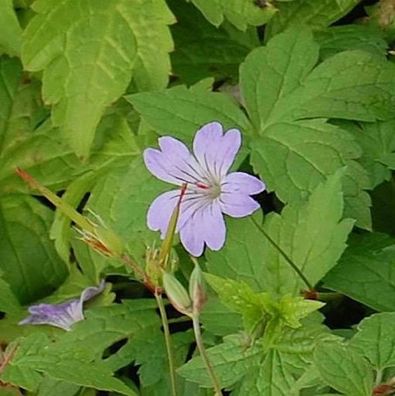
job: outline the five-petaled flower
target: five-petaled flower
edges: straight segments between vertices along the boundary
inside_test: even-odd
[[[250,196],[262,192],[265,188],[264,183],[255,177],[243,172],[228,172],[241,145],[241,135],[239,130],[231,129],[224,133],[221,123],[212,122],[205,125],[197,131],[193,144],[193,155],[182,142],[174,138],[167,136],[159,138],[159,144],[160,150],[149,148],[144,151],[144,162],[151,173],[161,180],[180,186],[187,184],[187,190],[183,199],[177,226],[182,244],[191,255],[200,256],[203,252],[205,243],[211,250],[219,250],[224,246],[226,231],[223,213],[232,217],[243,217],[251,214],[258,209],[260,205]],[[162,238],[165,236],[171,215],[177,203],[180,192],[180,188],[162,194],[153,201],[148,211],[147,218],[148,227],[153,230],[160,230]]]
[[[31,305],[28,309],[30,316],[19,322],[20,325],[30,324],[35,325],[47,324],[53,326],[61,328],[68,331],[70,330],[73,324],[84,319],[83,310],[83,306],[84,302],[89,300],[103,291],[105,287],[104,279],[97,287],[89,287],[83,290],[79,298],[74,299],[58,304],[45,304]]]

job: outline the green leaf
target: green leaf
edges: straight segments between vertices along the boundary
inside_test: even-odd
[[[346,201],[346,213],[357,220],[357,225],[370,230],[371,224],[369,208],[370,202],[369,196],[363,191],[371,186],[365,170],[355,161],[362,153],[348,132],[327,125],[324,118],[338,118],[371,121],[393,117],[394,111],[392,87],[395,81],[395,69],[393,65],[374,55],[360,51],[346,51],[331,57],[313,69],[318,59],[318,47],[307,29],[290,29],[272,39],[267,46],[255,49],[247,57],[240,70],[241,92],[256,133],[251,136],[252,164],[263,180],[267,180],[269,189],[277,192],[282,201],[287,202],[297,199],[339,168],[348,165],[348,176],[344,182]]]
[[[25,338],[19,338],[17,342],[10,344],[8,348],[15,348],[11,359],[0,375],[0,377],[3,382],[12,384],[23,388],[33,392],[37,389],[43,376],[30,367],[20,367],[17,360],[23,357],[29,358],[31,356],[35,356],[40,353],[45,346],[47,341],[47,336],[41,332],[36,334],[32,334]]]
[[[270,296],[256,293],[246,283],[229,279],[226,279],[207,273],[205,277],[210,285],[218,295],[221,301],[231,310],[242,315],[245,329],[249,335],[254,333],[259,323],[268,319],[267,316],[268,312],[267,307],[273,301],[270,301]]]
[[[216,296],[212,296],[210,295],[207,302],[204,306],[203,311],[200,316],[201,323],[203,324],[204,329],[216,335],[223,336],[235,333],[242,330],[242,326],[241,317],[239,314],[233,312],[228,308],[222,304]]]
[[[343,189],[345,196],[345,215],[357,219],[357,224],[361,227],[371,229],[371,222],[369,209],[370,201],[368,194],[364,191],[370,184],[366,172],[354,159],[360,155],[360,149],[350,134],[321,120],[308,120],[291,123],[278,123],[268,128],[263,136],[253,140],[251,146],[252,150],[251,161],[255,169],[267,183],[269,191],[274,190],[280,199],[284,202],[292,202],[311,193],[318,184],[341,167],[347,166],[346,175],[343,180]]]
[[[40,102],[38,96],[39,96],[38,83],[25,84],[21,81],[22,77],[22,67],[18,59],[3,57],[0,60],[0,96],[2,105],[0,111],[0,152],[5,153],[6,149],[13,146],[22,138],[28,135],[33,128],[35,119],[39,117],[34,114],[40,111],[38,109]]]
[[[76,396],[80,388],[79,386],[65,382],[61,381],[54,380],[50,378],[44,378],[40,384],[38,391],[37,396],[51,396],[55,395],[70,396]]]
[[[22,38],[22,31],[15,13],[12,0],[2,0],[0,3],[0,54],[2,50],[11,56],[19,56]]]
[[[338,265],[324,278],[324,285],[330,289],[338,291],[379,311],[392,311],[395,303],[395,277],[394,273],[395,265],[395,243],[394,239],[382,234],[373,233],[364,235],[353,235],[349,242],[350,244],[341,258]]]
[[[391,178],[391,167],[388,161],[395,152],[395,137],[393,132],[395,127],[395,120],[388,120],[390,121],[371,123],[362,123],[358,126],[354,125],[350,126],[349,124],[345,126],[354,136],[363,150],[363,153],[359,161],[369,173],[372,188]]]
[[[273,6],[269,5],[261,8],[254,0],[191,0],[207,19],[211,23],[218,27],[223,22],[225,18],[240,30],[246,30],[247,26],[250,25],[257,26],[266,23],[272,16],[276,10]]]
[[[236,395],[241,396],[245,395],[254,396],[259,396],[263,395],[272,396],[289,396],[292,386],[295,381],[293,376],[286,366],[284,357],[276,350],[272,348],[258,367],[251,371],[243,382],[238,392]]]
[[[253,367],[259,362],[259,347],[253,346],[246,349],[243,343],[241,336],[232,335],[224,338],[224,342],[207,350],[207,354],[215,372],[219,379],[222,388],[226,388],[231,386],[237,382]],[[207,372],[206,366],[200,357],[195,357],[177,370],[178,374],[190,381],[199,383],[203,387],[212,387],[212,382]]]
[[[59,131],[53,128],[49,122],[45,122],[38,127],[46,115],[46,111],[43,109],[40,94],[40,84],[36,81],[24,81],[20,63],[17,59],[1,58],[0,63],[0,95],[2,106],[0,110],[0,183],[2,192],[19,191],[28,191],[26,185],[15,173],[16,167],[21,167],[40,179],[45,185],[57,188],[61,188],[82,170],[79,160],[64,143],[59,135]]]
[[[239,396],[249,395],[253,396],[270,395],[274,396],[289,395],[293,395],[296,393],[291,392],[297,381],[311,366],[313,356],[313,352],[318,342],[332,338],[324,327],[320,324],[310,320],[305,320],[303,326],[295,330],[290,329],[282,334],[270,347],[262,357],[262,361],[245,376],[235,394]]]
[[[190,142],[194,133],[204,124],[211,121],[216,120],[222,123],[225,128],[234,127],[238,128],[244,131],[250,128],[249,122],[244,114],[237,104],[224,94],[212,92],[205,92],[193,90],[189,90],[182,86],[179,86],[174,88],[159,92],[140,93],[132,95],[126,97],[149,124],[157,130],[159,134],[170,134],[187,142]]]
[[[0,267],[3,272],[3,277],[9,284],[15,294],[22,303],[30,302],[44,296],[61,284],[67,274],[67,268],[63,262],[57,255],[52,243],[48,237],[50,225],[53,218],[51,211],[30,196],[10,195],[1,197],[0,204]]]
[[[253,125],[261,132],[270,121],[279,101],[287,96],[298,88],[317,62],[320,47],[313,40],[312,33],[306,29],[298,30],[291,30],[275,37],[264,47],[260,47],[252,51],[240,67],[240,85],[246,108]]]
[[[295,0],[291,1],[278,2],[277,5],[279,11],[270,22],[267,27],[266,37],[271,37],[291,26],[296,26],[307,25],[315,29],[323,28],[328,26],[345,15],[355,6],[361,1],[359,0]]]
[[[248,112],[258,133],[263,134],[266,127],[277,122],[307,118],[335,118],[352,119],[371,122],[380,119],[390,118],[394,116],[393,104],[395,99],[392,88],[395,83],[395,65],[365,51],[344,51],[329,58],[313,69],[318,59],[318,47],[309,31],[305,29],[297,29],[293,28],[275,37],[264,47],[257,48],[250,53],[241,67],[240,74],[241,88]],[[271,98],[267,105],[265,96]],[[274,76],[270,79],[264,77],[268,75]],[[265,109],[259,109],[264,102]]]
[[[14,383],[26,387],[21,376],[23,372],[43,373],[50,378],[88,387],[104,390],[112,390],[127,395],[136,395],[133,391],[117,379],[113,377],[110,367],[98,358],[108,348],[115,343],[123,339],[139,337],[151,327],[155,326],[159,327],[159,320],[154,310],[155,305],[154,301],[138,300],[85,311],[86,319],[75,324],[71,332],[61,332],[54,341],[50,341],[42,332],[21,341],[21,348],[17,350],[15,357],[5,370],[2,378],[8,382]]]
[[[341,190],[341,172],[338,172],[316,188],[307,200],[287,205],[283,210],[281,216],[275,213],[270,214],[264,221],[263,229],[288,256],[303,273],[306,278],[314,285],[334,266],[345,248],[345,242],[352,227],[352,221],[348,219],[342,221],[343,201]],[[288,293],[297,294],[307,287],[301,280],[279,252],[258,229],[255,223],[261,223],[257,216],[253,219],[227,219],[228,238],[225,247],[218,252],[206,252],[210,273],[245,281],[255,290],[271,292],[280,296]]]
[[[192,84],[206,77],[214,76],[217,80],[227,78],[237,82],[238,67],[248,53],[259,44],[257,33],[255,29],[250,29],[243,33],[227,23],[217,28],[208,23],[195,7],[184,2],[176,0],[169,3],[178,21],[171,29],[175,44],[176,51],[171,56],[173,71],[176,76],[180,77],[182,82]]]
[[[339,343],[321,343],[317,348],[314,354],[315,363],[323,380],[330,386],[345,395],[362,396],[371,396],[373,387],[373,373],[367,361],[359,354]]]
[[[317,31],[313,34],[316,40],[320,45],[320,58],[325,59],[339,52],[349,50],[361,50],[369,52],[380,57],[385,57],[387,53],[387,49],[388,45],[378,30],[369,27],[365,25],[352,24],[352,25],[335,26],[325,29]]]
[[[141,384],[145,388],[149,387],[169,378],[168,358],[164,341],[164,337],[159,327],[148,329],[152,332],[147,332],[141,333],[140,337],[132,339],[130,349],[130,354],[134,359],[136,364],[140,365],[139,372]],[[174,363],[176,367],[181,366],[185,361],[193,339],[193,334],[189,332],[182,332],[180,333],[172,334],[172,344],[174,355]],[[170,393],[170,387],[167,392]]]
[[[285,295],[280,298],[274,298],[268,293],[255,293],[246,283],[229,279],[225,279],[211,274],[205,274],[206,279],[210,285],[216,292],[223,303],[231,310],[242,315],[245,329],[248,335],[255,337],[259,335],[260,329],[266,327],[265,334],[272,343],[272,337],[276,335],[276,332],[280,334],[284,326],[293,328],[297,328],[301,326],[301,320],[313,312],[321,308],[324,304],[318,301],[306,300],[302,297],[294,297],[289,295]]]
[[[365,356],[376,369],[382,370],[388,367],[395,367],[395,351],[393,347],[395,343],[395,337],[393,329],[395,328],[395,313],[390,313],[385,313],[375,314],[361,321],[358,327],[358,332],[351,340],[350,345],[356,349],[361,355]]]
[[[0,312],[6,313],[10,313],[17,312],[21,310],[21,307],[18,300],[7,282],[0,278]]]
[[[168,52],[173,48],[167,25],[173,22],[173,17],[162,0],[138,1],[132,5],[126,0],[111,0],[99,3],[95,0],[83,1],[68,0],[60,3],[56,0],[37,0],[33,7],[37,14],[30,22],[23,35],[24,39],[22,57],[25,68],[30,71],[44,70],[43,79],[43,96],[46,103],[53,105],[52,119],[55,126],[59,126],[70,145],[78,155],[84,157],[88,156],[96,128],[106,107],[121,96],[129,84],[133,69],[134,81],[140,89],[162,88],[167,85],[169,66]],[[148,24],[151,29],[145,29]]]
[[[100,217],[106,226],[115,232],[126,241],[129,242],[129,247],[135,260],[140,261],[144,260],[147,246],[152,246],[153,242],[159,238],[159,235],[149,230],[146,225],[146,213],[151,203],[159,194],[165,190],[168,185],[153,178],[146,168],[140,157],[133,160],[128,167],[119,169],[109,173],[92,189],[87,208]]]

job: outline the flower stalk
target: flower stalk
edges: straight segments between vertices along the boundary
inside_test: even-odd
[[[175,365],[173,349],[170,332],[168,319],[167,316],[163,300],[162,293],[156,291],[154,294],[160,313],[161,320],[164,334],[166,348],[168,360],[170,379],[171,384],[172,396],[177,396],[177,385],[176,380]]]
[[[203,342],[200,325],[199,315],[194,314],[192,317],[194,334],[197,346],[201,357],[206,366],[207,371],[211,379],[215,393],[215,396],[222,396],[221,386],[209,358]]]

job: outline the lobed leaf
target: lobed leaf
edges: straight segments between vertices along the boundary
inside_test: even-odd
[[[173,22],[173,17],[162,0],[137,1],[132,4],[126,0],[95,1],[53,0],[37,0],[33,7],[37,14],[30,22],[23,35],[22,59],[26,69],[32,71],[44,70],[43,77],[43,95],[45,102],[52,105],[52,120],[55,126],[60,127],[64,136],[78,156],[87,158],[91,146],[96,128],[106,107],[120,97],[130,82],[133,70],[135,84],[142,89],[162,88],[166,86],[170,67],[168,53],[173,48],[167,25]],[[151,28],[145,29],[148,24]]]

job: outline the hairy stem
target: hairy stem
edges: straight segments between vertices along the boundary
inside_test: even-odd
[[[199,316],[195,314],[192,318],[193,322],[193,326],[196,343],[199,350],[201,356],[206,366],[209,375],[212,381],[215,392],[215,396],[222,396],[221,386],[209,359],[208,355],[204,346],[200,327]]]
[[[163,301],[162,295],[156,291],[155,291],[154,295],[159,309],[163,328],[168,359],[169,368],[172,392],[172,396],[177,396],[176,377],[175,371],[173,350],[172,345],[170,332],[169,328],[169,324]]]
[[[289,257],[283,250],[269,235],[263,228],[256,220],[254,217],[250,217],[256,227],[275,248],[292,268],[297,274],[305,284],[309,290],[314,290],[313,286],[308,280],[303,273],[299,268]]]

